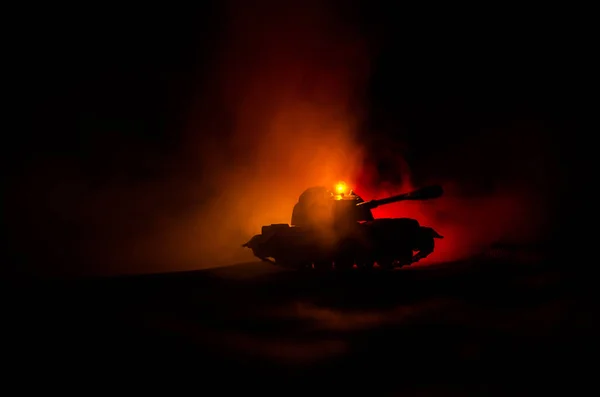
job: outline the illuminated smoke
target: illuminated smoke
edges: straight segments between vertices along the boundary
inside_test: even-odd
[[[406,191],[430,182],[441,183],[448,193],[441,199],[423,203],[399,203],[375,210],[375,216],[411,216],[445,236],[426,263],[459,259],[475,254],[497,241],[525,241],[537,238],[545,223],[552,180],[557,174],[546,149],[552,142],[546,130],[538,125],[507,127],[481,138],[458,143],[449,149],[426,172],[412,165],[391,142],[367,142],[357,136],[365,116],[365,90],[370,71],[368,46],[346,19],[319,1],[307,1],[293,5],[267,1],[245,6],[230,4],[227,10],[227,25],[218,40],[219,53],[207,78],[199,84],[196,106],[189,111],[187,128],[181,140],[181,148],[172,157],[145,156],[167,171],[146,183],[115,178],[93,187],[69,161],[36,164],[41,173],[34,177],[21,179],[15,189],[26,193],[28,210],[15,222],[21,229],[12,231],[29,239],[17,249],[29,256],[29,251],[60,264],[77,263],[67,271],[78,273],[128,273],[200,269],[254,259],[249,251],[239,246],[268,223],[289,223],[293,206],[304,188],[344,180],[367,200]],[[376,166],[384,156],[399,178],[381,179]],[[487,192],[477,191],[475,174],[482,174],[491,187]],[[106,152],[106,167],[115,154]]]
[[[308,1],[292,7],[274,2],[262,2],[258,5],[231,7],[221,53],[216,63],[212,98],[201,102],[192,112],[184,157],[196,159],[189,163],[190,173],[196,173],[197,187],[191,186],[187,190],[202,192],[209,196],[204,203],[186,214],[186,219],[166,221],[148,245],[166,247],[159,258],[194,268],[227,264],[237,260],[252,259],[251,253],[239,247],[245,240],[259,232],[262,224],[289,223],[293,206],[301,192],[308,186],[333,183],[340,179],[351,181],[361,166],[361,149],[354,138],[363,114],[364,89],[368,73],[368,55],[363,41],[344,21],[320,2]],[[211,106],[219,107],[222,115],[215,123],[215,115],[207,111]],[[138,251],[145,255],[147,245]]]
[[[557,202],[550,199],[562,183],[555,155],[554,140],[540,124],[527,122],[514,124],[494,131],[483,131],[480,135],[458,143],[437,158],[421,184],[438,183],[444,187],[445,193],[443,197],[435,200],[420,202],[401,202],[373,210],[375,217],[410,217],[418,219],[422,225],[430,226],[444,236],[444,240],[436,240],[436,250],[432,255],[419,263],[424,265],[433,263],[466,259],[488,251],[495,243],[522,246],[538,243],[547,239],[553,231],[553,220],[550,216],[556,208]],[[414,185],[408,164],[398,154],[396,170],[401,174],[402,184],[392,184],[380,181],[374,167],[366,167],[360,178],[361,188],[359,193],[369,198],[378,198],[403,192],[419,187]]]

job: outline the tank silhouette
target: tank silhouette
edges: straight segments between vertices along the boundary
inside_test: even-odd
[[[347,195],[340,189],[335,193],[322,186],[308,188],[301,194],[292,214],[291,224],[274,224],[263,226],[260,234],[254,236],[242,246],[251,249],[256,257],[284,267],[300,269],[311,268],[322,270],[334,268],[342,270],[352,268],[355,264],[359,267],[370,268],[376,263],[380,267],[386,269],[408,265],[426,257],[434,251],[434,239],[443,237],[430,227],[421,226],[417,220],[410,218],[374,218],[371,210],[379,206],[407,200],[425,200],[438,198],[444,193],[440,185],[433,185],[410,192],[375,200],[365,201],[351,190]]]

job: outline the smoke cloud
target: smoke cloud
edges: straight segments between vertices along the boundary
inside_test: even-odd
[[[189,253],[190,258],[205,257],[212,263],[230,263],[235,260],[252,259],[251,254],[238,247],[250,237],[259,232],[262,224],[289,223],[292,208],[301,192],[308,186],[323,184],[328,185],[339,179],[351,179],[361,165],[361,149],[354,138],[363,116],[363,99],[369,68],[367,49],[360,36],[323,4],[315,1],[292,7],[267,2],[252,8],[231,8],[223,52],[219,60],[217,93],[221,102],[228,110],[225,116],[228,120],[229,130],[222,131],[222,138],[208,140],[195,134],[203,129],[203,120],[197,120],[196,129],[189,132],[191,157],[196,149],[203,170],[210,170],[208,179],[202,188],[211,190],[213,197],[190,218],[189,231],[181,228],[174,242],[175,247],[185,240],[183,252]]]
[[[557,212],[558,201],[553,199],[564,183],[556,157],[555,141],[539,123],[519,122],[502,129],[484,131],[481,135],[455,144],[439,157],[432,161],[432,172],[425,175],[419,184],[415,183],[408,164],[400,157],[396,157],[396,169],[400,176],[401,183],[393,184],[380,181],[376,170],[366,166],[359,179],[362,189],[360,193],[370,198],[382,197],[408,191],[430,183],[440,183],[446,192],[441,198],[430,201],[401,202],[373,210],[374,217],[409,217],[417,219],[422,225],[432,227],[445,238],[436,242],[436,251],[417,265],[422,265],[467,259],[489,251],[495,244],[524,248],[544,243],[551,239],[556,225],[552,215]]]
[[[163,171],[147,181],[115,177],[98,186],[89,186],[84,175],[67,162],[38,163],[36,175],[21,179],[18,189],[28,210],[12,217],[20,226],[13,231],[26,243],[16,244],[17,258],[38,257],[53,261],[53,272],[104,274],[190,270],[220,266],[253,259],[251,252],[240,247],[265,224],[289,223],[293,206],[304,188],[344,180],[367,200],[397,193],[432,182],[444,185],[446,197],[426,203],[399,203],[375,210],[375,216],[411,216],[445,236],[427,263],[464,258],[498,240],[531,240],[538,236],[548,209],[542,196],[548,187],[548,169],[553,163],[540,148],[547,146],[546,130],[536,125],[510,127],[452,146],[446,156],[433,161],[428,174],[414,176],[411,163],[398,152],[380,150],[376,156],[368,136],[358,137],[366,115],[365,96],[370,71],[368,45],[350,23],[320,1],[308,1],[293,7],[263,1],[250,7],[230,6],[218,56],[191,112],[176,155],[158,158],[152,153],[137,160],[158,163]],[[384,155],[399,178],[382,181],[376,166]],[[483,183],[474,179],[473,168],[490,180],[490,188],[484,193],[471,189]],[[379,142],[379,150],[383,147],[393,143]]]
[[[219,42],[220,51],[207,78],[201,82],[196,105],[190,111],[187,128],[181,139],[181,148],[174,156],[135,156],[135,162],[160,163],[161,172],[145,181],[116,177],[97,186],[87,183],[86,176],[69,162],[48,161],[37,165],[35,174],[21,180],[19,189],[28,198],[27,211],[17,222],[27,241],[20,247],[21,257],[29,257],[32,245],[60,263],[81,263],[81,268],[63,270],[76,273],[128,273],[185,270],[216,266],[254,258],[240,246],[264,224],[289,222],[293,205],[306,186],[350,178],[360,165],[361,152],[353,139],[362,117],[363,90],[368,76],[368,55],[363,40],[328,6],[316,1],[284,6],[277,2],[267,1],[245,6],[231,4],[227,9],[226,25]],[[104,169],[114,162],[115,153],[106,153]]]

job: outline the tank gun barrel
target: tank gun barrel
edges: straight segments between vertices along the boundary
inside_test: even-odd
[[[380,199],[376,199],[360,203],[356,206],[365,206],[369,209],[373,209],[378,207],[382,205],[385,205],[401,201],[410,200],[426,200],[438,198],[443,195],[443,190],[441,186],[437,185],[432,185],[409,192]]]

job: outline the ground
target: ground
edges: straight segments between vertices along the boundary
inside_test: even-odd
[[[319,274],[281,270],[268,263],[257,262],[204,271],[72,281],[20,281],[9,288],[5,341],[10,378],[25,386],[40,384],[36,379],[49,378],[44,387],[78,384],[121,387],[133,379],[141,386],[168,379],[171,388],[191,383],[197,392],[224,393],[233,390],[295,394],[315,393],[324,389],[392,395],[517,395],[588,387],[592,378],[587,368],[592,368],[591,351],[596,330],[590,293],[579,280],[540,260],[512,262],[503,257],[490,258],[404,269],[390,273],[383,272],[340,274]]]

